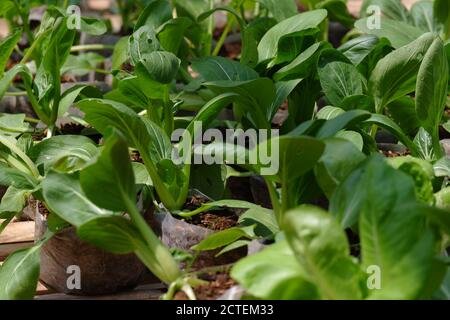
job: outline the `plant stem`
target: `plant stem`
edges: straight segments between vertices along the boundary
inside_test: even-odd
[[[177,263],[167,248],[162,244],[157,236],[156,236],[138,210],[135,204],[126,196],[124,196],[125,204],[134,224],[141,234],[147,245],[144,247],[138,244],[138,249],[136,253],[151,271],[160,279],[165,283],[169,284],[175,281],[180,277],[181,273]]]
[[[25,121],[31,123],[36,124],[40,123],[40,120],[28,117],[25,117]]]
[[[96,69],[91,70],[97,73],[102,74],[108,75],[112,72],[107,71],[107,70],[95,68]]]
[[[22,21],[23,27],[28,39],[28,43],[32,44],[34,41],[34,37],[32,33],[30,28],[28,16],[24,13],[21,7],[17,1],[15,0],[13,2],[17,11],[18,11],[20,17]]]
[[[81,45],[73,46],[70,51],[71,53],[83,51],[93,51],[110,50],[114,49],[115,46],[114,45],[94,44],[89,44],[85,45]]]
[[[232,19],[233,18],[229,19],[224,30],[220,38],[217,43],[215,48],[212,54],[212,56],[217,56],[220,52],[221,48],[222,48],[231,29]]]
[[[27,96],[27,92],[25,91],[18,91],[16,92],[7,92],[6,91],[5,96],[13,97],[16,97]]]
[[[40,174],[38,170],[31,159],[21,150],[8,139],[4,138],[5,137],[0,136],[0,142],[18,156],[24,163],[35,178],[38,179],[40,178]]]
[[[25,53],[25,54],[22,59],[20,63],[23,64],[25,64],[30,58],[34,52],[39,42],[40,41],[34,41],[31,46]]]
[[[437,159],[441,159],[444,156],[442,148],[440,141],[439,132],[439,128],[437,127],[434,131],[432,137],[433,142],[433,146],[434,152],[437,158]]]
[[[269,193],[272,204],[277,221],[279,225],[280,227],[281,225],[282,208],[281,206],[277,191],[275,186],[274,185],[268,178],[264,177]]]

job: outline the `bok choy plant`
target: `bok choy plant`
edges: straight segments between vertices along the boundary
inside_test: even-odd
[[[410,177],[386,164],[379,156],[374,156],[363,163],[359,177],[351,178],[354,187],[345,191],[349,201],[357,205],[359,215],[355,227],[359,233],[361,241],[360,255],[350,255],[350,247],[346,236],[340,224],[344,221],[330,213],[313,206],[305,205],[292,209],[285,214],[282,227],[287,240],[280,240],[260,253],[246,258],[237,263],[230,274],[252,295],[259,298],[308,299],[402,299],[429,298],[439,294],[439,287],[447,268],[441,259],[440,245],[448,232],[448,223],[445,218],[446,212],[424,205],[415,200],[414,183]],[[274,263],[281,260],[285,262],[274,269]]]
[[[69,16],[63,11],[51,6],[45,14],[40,27],[36,34],[36,38],[31,47],[27,50],[20,63],[3,74],[9,55],[2,56],[0,63],[1,72],[0,83],[0,98],[8,93],[8,88],[16,76],[20,75],[30,103],[37,116],[49,128],[49,137],[54,133],[57,119],[65,113],[78,96],[86,87],[82,86],[76,86],[63,93],[61,87],[61,70],[71,51],[77,31],[68,27]],[[22,32],[18,31],[0,44],[1,48],[10,54],[20,38]],[[99,34],[106,31],[104,24],[91,21],[88,28],[86,20],[83,25],[92,33]],[[37,69],[35,77],[27,64],[32,57]]]

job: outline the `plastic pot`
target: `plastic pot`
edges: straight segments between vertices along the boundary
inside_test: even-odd
[[[99,249],[83,241],[77,237],[75,228],[70,227],[55,235],[41,248],[40,280],[49,288],[61,293],[87,296],[113,294],[118,292],[132,289],[140,284],[146,268],[134,254],[122,255],[112,254]],[[34,201],[36,228],[36,239],[41,239],[47,229],[47,222],[42,209],[39,209],[38,202]],[[73,277],[76,273],[72,270],[79,270],[81,286],[77,287]]]
[[[163,244],[172,249],[177,248],[194,254],[195,250],[190,249],[216,231],[214,231],[204,227],[191,224],[186,221],[174,218],[171,214],[159,211],[154,214],[152,218],[152,226],[155,231],[160,237]],[[216,256],[221,250],[203,251],[200,252],[192,267],[196,269],[229,264],[237,261],[247,255],[247,250],[244,246],[244,248],[231,251],[216,258]],[[186,263],[181,263],[182,268],[186,267]]]

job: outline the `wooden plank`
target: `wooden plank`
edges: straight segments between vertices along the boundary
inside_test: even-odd
[[[165,292],[164,286],[161,284],[151,284],[142,286],[141,286],[132,291],[130,291],[112,295],[98,296],[77,296],[55,293],[56,294],[51,294],[36,296],[34,300],[159,300],[160,296]]]
[[[7,256],[16,251],[20,249],[27,248],[33,246],[34,242],[34,238],[35,222],[16,222],[8,225],[0,236],[0,261],[5,260]]]
[[[26,242],[34,242],[35,223],[32,221],[27,222],[18,222],[12,223],[8,225],[0,236],[0,245],[3,244],[21,243]]]

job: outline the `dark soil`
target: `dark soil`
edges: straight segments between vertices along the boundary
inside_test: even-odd
[[[32,135],[32,137],[33,141],[38,142],[44,140],[47,135],[47,130],[42,130],[44,131],[37,132]]]
[[[202,280],[208,281],[208,284],[203,285],[199,286],[193,288],[196,296],[198,300],[215,300],[221,296],[229,289],[237,284],[230,276],[229,273],[225,272],[213,273],[211,272],[200,275],[199,278]],[[188,298],[184,292],[178,292],[175,296],[175,300],[188,300]]]
[[[394,151],[389,150],[387,151],[381,151],[380,149],[380,153],[384,155],[385,157],[389,158],[393,158],[397,157],[406,156],[411,154],[411,153],[408,149],[407,151],[402,153]]]
[[[137,151],[132,151],[131,156],[130,154],[131,160],[132,162],[143,163],[143,159],[141,157],[140,153]]]
[[[349,241],[350,247],[350,252],[353,257],[359,258],[361,254],[360,250],[361,248],[360,244],[360,240],[359,236],[350,229],[347,229],[346,231],[347,237]]]
[[[216,231],[220,231],[228,229],[236,226],[239,217],[234,213],[228,210],[224,209],[225,210],[214,210],[206,212],[196,215],[191,219],[186,221],[194,225],[204,227],[211,230]],[[183,209],[191,211],[198,208],[204,203],[208,202],[208,199],[202,197],[196,196],[191,196],[187,201]]]
[[[226,211],[212,211],[207,213],[206,213],[195,216],[190,222],[195,225],[204,227],[208,229],[216,231],[220,231],[228,229],[233,227],[237,225],[238,218],[235,214],[230,215],[230,212]]]
[[[81,135],[82,131],[86,128],[83,125],[74,123],[68,123],[63,125],[62,125],[60,129],[61,135]]]

